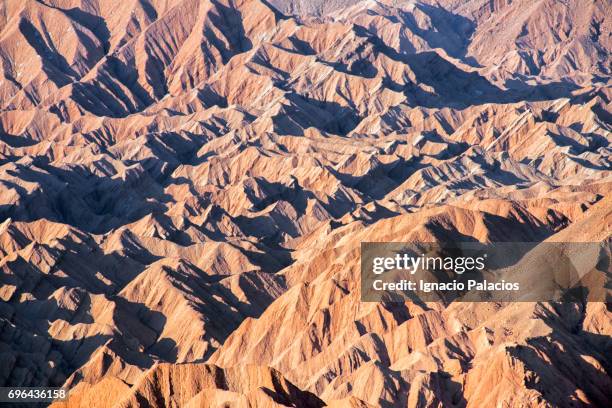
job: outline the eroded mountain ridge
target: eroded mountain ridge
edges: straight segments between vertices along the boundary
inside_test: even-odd
[[[443,304],[360,303],[359,294],[359,243],[366,241],[599,241],[609,239],[611,229],[610,166],[610,1],[580,1],[360,2],[322,17],[282,15],[263,0],[180,1],[10,0],[0,3],[0,299],[0,385],[66,385],[74,389],[67,406],[216,406],[228,401],[239,406],[492,406],[500,401],[527,406],[606,405],[610,400],[610,314],[606,304],[461,303]]]

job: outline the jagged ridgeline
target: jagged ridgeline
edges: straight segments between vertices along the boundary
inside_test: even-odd
[[[66,386],[71,398],[54,406],[77,407],[323,406],[366,407],[611,406],[610,316],[606,303],[522,303],[362,302],[360,295],[360,246],[362,242],[594,242],[609,241],[612,219],[610,51],[612,47],[610,1],[580,0],[267,1],[259,0],[2,0],[0,8],[0,386]]]

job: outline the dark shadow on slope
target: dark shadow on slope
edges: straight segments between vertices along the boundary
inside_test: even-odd
[[[309,43],[298,38],[294,35],[288,37],[289,40],[292,44],[295,50],[299,53],[303,55],[315,55],[316,53]]]
[[[313,197],[308,197],[304,194],[306,193],[300,185],[295,177],[291,177],[293,181],[289,184],[285,184],[277,182],[271,182],[258,176],[255,180],[265,194],[265,196],[260,199],[251,195],[251,191],[247,190],[246,193],[252,203],[253,202],[252,210],[256,211],[260,211],[277,201],[282,200],[292,203],[292,205],[298,212],[303,213],[306,209],[307,199]]]
[[[176,343],[171,338],[160,338],[167,323],[167,318],[163,313],[151,309],[143,303],[133,302],[121,296],[114,296],[109,299],[117,305],[113,312],[113,321],[122,337],[129,344],[133,344],[133,348],[137,350],[140,344],[148,351],[146,352],[168,362],[176,362],[177,353],[176,348]]]
[[[378,73],[378,69],[366,58],[360,58],[347,62],[339,62],[331,63],[323,61],[319,61],[331,67],[336,71],[351,75],[358,76],[364,78],[375,78]]]
[[[40,321],[43,326],[33,327],[27,327],[26,321],[30,318],[21,314],[14,315],[11,319],[16,326],[18,330],[33,335],[39,348],[35,350],[28,350],[29,345],[25,342],[9,345],[13,353],[31,355],[40,351],[40,358],[53,360],[56,365],[43,372],[39,372],[25,383],[23,378],[7,378],[3,385],[26,386],[43,386],[48,385],[61,386],[67,378],[84,365],[91,361],[93,356],[103,347],[107,347],[120,356],[123,361],[145,369],[151,366],[153,361],[149,355],[141,351],[142,340],[152,343],[156,342],[156,335],[154,331],[145,328],[142,322],[134,323],[137,319],[134,313],[141,313],[141,305],[131,304],[128,309],[118,304],[113,313],[112,323],[117,325],[112,334],[97,334],[93,335],[79,334],[77,324],[89,324],[93,322],[70,321],[66,324],[77,330],[73,339],[65,340],[54,338],[48,332],[51,326],[49,321]],[[47,300],[31,300],[25,306],[29,311],[33,307],[41,307]],[[110,369],[110,364],[104,364],[98,368],[104,371]],[[82,378],[79,376],[71,381],[71,385],[78,383]],[[161,314],[147,309],[149,314]],[[153,336],[148,339],[142,337],[146,335]],[[48,347],[43,347],[46,342]],[[2,325],[0,320],[0,330]]]
[[[191,303],[190,306],[204,317],[208,317],[206,324],[207,329],[203,336],[206,340],[214,340],[221,344],[242,322],[247,317],[259,317],[267,307],[275,298],[265,290],[254,289],[261,287],[263,282],[257,283],[259,279],[256,274],[243,273],[238,278],[240,288],[245,291],[245,295],[252,294],[247,300],[257,299],[257,303],[249,303],[239,299],[222,283],[210,283],[207,275],[202,274],[202,278],[187,274],[164,267],[165,273],[169,275],[174,286],[186,295],[198,299],[198,303]],[[214,350],[210,347],[201,361],[206,360]],[[282,281],[282,277],[273,278]]]
[[[164,192],[164,186],[174,181],[167,177],[180,163],[190,161],[201,144],[198,138],[168,132],[166,133],[153,133],[143,136],[145,146],[152,151],[155,158],[149,158],[132,163],[128,160],[123,162],[128,165],[139,164],[126,171],[122,176],[103,171],[105,167],[90,169],[80,166],[66,166],[58,167],[50,164],[43,158],[37,158],[31,166],[17,165],[17,170],[7,170],[8,174],[41,186],[30,192],[19,185],[8,180],[1,181],[6,187],[14,189],[20,197],[19,205],[0,205],[0,217],[11,217],[17,221],[31,221],[42,218],[52,221],[68,223],[88,232],[107,232],[114,228],[137,220],[148,214],[160,214],[166,211],[166,204],[172,202],[172,198]],[[185,237],[176,235],[176,239],[181,242],[185,242]],[[157,218],[166,219],[162,214]]]
[[[24,181],[35,183],[41,186],[31,192],[7,180],[2,181],[7,187],[15,189],[20,197],[19,205],[0,205],[0,219],[11,218],[15,221],[32,221],[40,219],[70,224],[84,231],[98,233],[103,233],[125,224],[136,221],[151,213],[164,213],[167,205],[173,198],[165,193],[162,188],[146,171],[127,172],[125,179],[97,175],[84,168],[79,167],[69,170],[57,167],[42,166],[48,173],[20,167],[18,173],[8,169],[9,174],[13,175]]]
[[[527,340],[528,347],[518,345],[509,349],[510,355],[524,362],[535,375],[525,383],[527,387],[539,391],[545,399],[553,405],[563,406],[577,397],[575,390],[581,389],[594,406],[610,406],[612,402],[612,351],[609,336],[583,331],[582,326],[586,305],[582,303],[555,303],[551,305],[558,315],[542,307],[536,317],[540,318],[552,329],[552,333],[545,337],[536,337]],[[589,359],[601,363],[601,369],[590,363]]]
[[[240,11],[232,7],[228,7],[216,0],[210,0],[215,9],[219,11],[220,14],[210,13],[209,18],[212,24],[216,26],[224,35],[231,45],[230,49],[226,48],[222,41],[218,38],[210,28],[205,27],[205,37],[218,49],[222,56],[223,64],[226,64],[233,55],[250,50],[253,45],[249,38],[246,36]]]
[[[103,66],[100,70],[101,74],[99,80],[114,91],[118,88],[111,77],[111,75],[132,92],[139,104],[132,107],[132,109],[128,112],[133,113],[146,108],[152,104],[154,100],[148,92],[138,82],[138,73],[135,67],[127,64],[120,59],[114,56],[108,56]],[[123,92],[120,93],[122,101],[129,107],[132,102],[124,96],[122,96]]]
[[[142,351],[142,347],[146,348],[158,342],[158,334],[146,324],[153,318],[165,324],[165,316],[159,312],[154,311],[141,304],[130,302],[121,298],[114,298],[116,306],[113,312],[112,321],[116,328],[112,335],[101,334],[65,341],[51,339],[54,349],[59,351],[68,363],[64,370],[67,377],[90,361],[93,355],[103,346],[110,347],[112,351],[116,353],[126,362],[145,369],[151,366],[153,362],[150,354]],[[161,339],[169,353],[159,357],[164,361],[175,362],[177,356],[172,354],[173,347],[168,347],[167,339]],[[102,366],[102,370],[107,370],[109,366]]]
[[[452,13],[441,7],[422,3],[418,3],[414,6],[431,18],[431,28],[422,29],[416,21],[413,13],[401,12],[402,19],[401,23],[407,27],[414,33],[425,40],[431,48],[440,48],[445,50],[447,54],[455,58],[461,59],[463,62],[473,66],[478,66],[477,62],[471,57],[466,56],[467,49],[469,42],[471,36],[475,30],[476,26],[473,21],[463,16]]]
[[[460,109],[475,105],[479,105],[487,103],[513,103],[523,101],[535,101],[555,99],[571,96],[572,92],[580,87],[570,82],[559,82],[536,85],[530,85],[518,80],[507,81],[506,85],[509,89],[505,90],[498,87],[476,72],[468,72],[462,70],[433,51],[424,52],[413,54],[401,54],[385,44],[381,39],[374,35],[364,27],[356,25],[354,29],[358,36],[365,37],[375,45],[377,51],[382,53],[393,60],[407,65],[415,73],[416,83],[405,86],[386,80],[387,87],[398,92],[404,92],[410,105],[431,108],[437,108],[450,107]],[[416,84],[423,84],[433,89],[433,93],[424,90]]]
[[[108,56],[99,69],[95,79],[87,82],[78,82],[73,85],[71,98],[85,110],[97,116],[124,117],[130,114],[142,111],[156,101],[138,82],[138,74],[135,68],[126,64],[115,56]],[[127,95],[120,85],[128,89],[131,95]]]
[[[94,15],[78,8],[73,8],[66,10],[64,10],[67,15],[80,24],[92,31],[101,42],[103,46],[105,55],[110,49],[110,36],[111,36],[105,21],[102,17]]]
[[[26,136],[18,136],[9,134],[3,131],[0,123],[0,141],[5,142],[9,147],[17,148],[33,146],[39,143],[38,141]]]
[[[343,106],[336,102],[320,101],[305,95],[301,95],[294,93],[290,93],[285,96],[291,103],[291,105],[284,105],[283,110],[273,117],[274,129],[277,133],[282,134],[298,136],[303,136],[303,129],[313,127],[336,135],[345,136],[357,126],[362,118],[351,108]]]
[[[479,165],[479,169],[486,171],[483,175],[501,184],[506,185],[518,185],[523,183],[527,180],[522,179],[518,177],[513,173],[502,169],[500,160],[495,160],[491,163],[487,162],[486,158],[481,155],[474,155],[469,158],[474,162]]]
[[[267,273],[274,273],[278,272],[286,267],[290,266],[293,262],[290,251],[277,245],[271,246],[267,246],[262,243],[259,243],[255,246],[262,252],[254,252],[242,249],[241,250],[251,263],[258,266]]]
[[[252,210],[257,212],[268,208],[267,212],[257,215],[239,215],[233,219],[245,234],[259,238],[268,248],[277,248],[278,243],[284,241],[283,235],[295,238],[304,233],[300,229],[299,220],[308,215],[308,201],[316,201],[332,217],[337,218],[355,209],[356,205],[350,198],[342,196],[342,191],[329,198],[329,202],[325,203],[320,201],[314,193],[301,187],[295,178],[289,186],[278,183],[270,183],[262,179],[258,179],[259,184],[270,193],[261,199],[250,199],[254,202]],[[295,217],[291,212],[295,211]],[[288,215],[285,210],[289,211]]]
[[[590,162],[584,159],[577,157],[569,157],[569,159],[578,163],[583,167],[599,171],[608,171],[612,170],[612,164],[609,163],[611,162],[606,162],[605,161],[603,165],[597,165]]]
[[[72,82],[72,80],[78,76],[72,69],[64,57],[56,50],[51,48],[44,40],[41,34],[28,20],[22,18],[19,23],[19,29],[22,34],[28,43],[36,52],[40,56],[43,70],[49,79],[59,88]]]
[[[46,353],[45,350],[51,347],[49,339],[35,334],[21,327],[11,325],[8,320],[0,318],[0,332],[2,336],[0,340],[0,347],[3,351],[0,355],[0,365],[3,369],[3,376],[0,380],[0,386],[51,386],[58,387],[62,385],[66,379],[62,369],[68,365],[63,359],[60,353],[55,352]],[[24,405],[6,404],[7,405],[24,407]]]
[[[94,81],[93,83],[75,83],[71,90],[71,99],[77,103],[83,110],[97,116],[120,117],[126,116],[130,113],[129,104],[127,110],[120,102],[125,95],[122,91],[112,86],[113,93],[108,92]],[[68,119],[63,113],[62,102],[50,107],[50,110],[58,115],[62,121]]]
[[[612,113],[605,108],[600,104],[598,104],[594,106],[593,105],[592,110],[597,116],[599,118],[605,123],[609,125],[607,126],[612,126]]]
[[[162,61],[162,59],[156,55],[155,50],[145,47],[146,60],[145,65],[145,78],[147,82],[151,87],[156,100],[159,100],[168,94],[168,90],[165,73],[166,69],[167,61]]]
[[[145,0],[143,1],[139,1],[139,4],[143,9],[149,19],[149,20],[153,21],[157,20],[158,16],[156,9],[151,5],[149,0]]]
[[[105,21],[102,17],[89,13],[79,8],[75,7],[68,9],[64,9],[48,3],[46,1],[36,0],[40,3],[48,7],[55,9],[64,13],[77,23],[89,29],[101,42],[104,48],[104,53],[108,52],[110,48],[110,33]],[[142,5],[144,9],[145,4]]]

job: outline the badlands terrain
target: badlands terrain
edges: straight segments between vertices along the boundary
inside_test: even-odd
[[[53,407],[399,407],[612,407],[612,316],[609,303],[397,303],[360,301],[359,243],[367,241],[609,242],[612,230],[611,103],[612,2],[608,0],[423,0],[419,1],[163,0],[0,0],[0,386],[66,386],[71,398]]]

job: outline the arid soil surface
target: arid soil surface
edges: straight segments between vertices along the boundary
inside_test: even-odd
[[[67,386],[71,398],[55,407],[404,407],[612,407],[612,316],[609,303],[420,303],[360,302],[360,243],[369,241],[596,242],[610,240],[612,229],[612,86],[612,2],[608,0],[271,1],[249,0],[0,0],[0,386]]]

